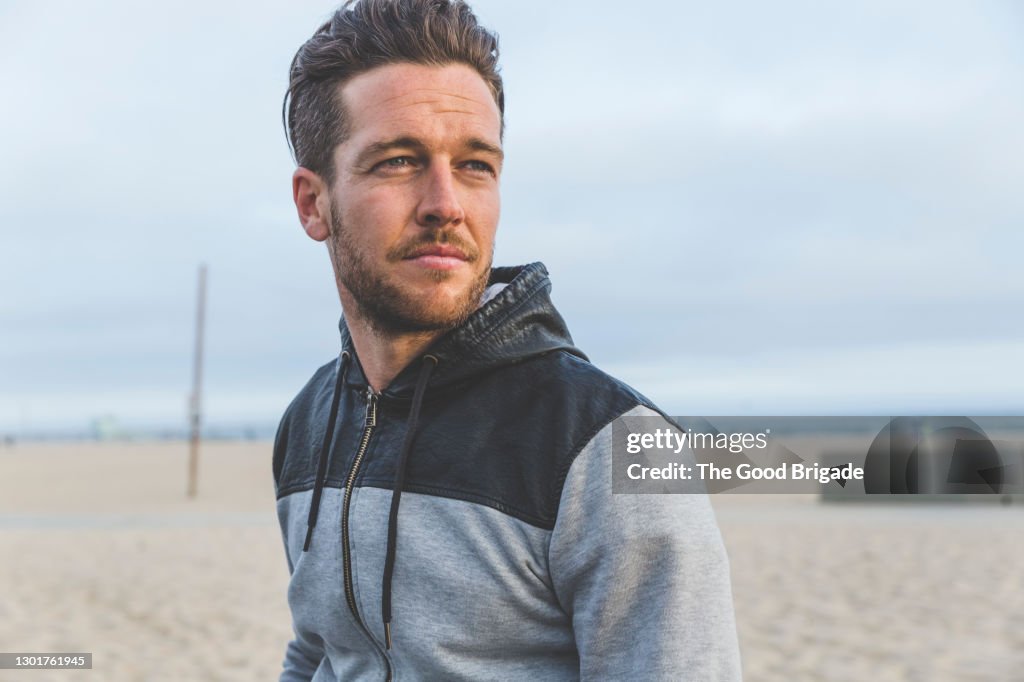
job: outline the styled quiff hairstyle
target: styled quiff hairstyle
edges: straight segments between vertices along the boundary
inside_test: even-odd
[[[291,64],[289,86],[284,99],[282,117],[296,163],[321,175],[330,183],[333,179],[333,150],[351,134],[349,117],[341,101],[340,86],[355,76],[383,65],[405,63],[439,66],[460,63],[473,67],[487,84],[501,113],[503,132],[504,122],[504,100],[502,80],[498,68],[498,36],[479,25],[470,7],[461,0],[349,0],[297,51]]]

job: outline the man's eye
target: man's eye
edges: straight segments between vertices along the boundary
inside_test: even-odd
[[[478,160],[471,160],[466,163],[465,166],[472,171],[485,173],[493,175],[494,173],[494,168],[489,163]]]
[[[396,157],[384,160],[376,165],[376,169],[388,170],[405,168],[414,165],[414,159],[405,155],[404,157]]]

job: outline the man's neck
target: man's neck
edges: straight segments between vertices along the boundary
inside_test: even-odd
[[[355,317],[346,317],[346,321],[358,357],[364,373],[373,391],[378,392],[384,390],[399,373],[437,339],[444,334],[444,330],[398,334],[384,334],[372,328],[362,320]]]

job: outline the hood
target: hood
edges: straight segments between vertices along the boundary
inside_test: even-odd
[[[541,262],[526,265],[493,268],[487,285],[504,284],[500,291],[470,315],[466,322],[437,339],[422,355],[431,355],[438,359],[429,384],[435,388],[465,380],[477,374],[556,350],[564,350],[586,360],[586,355],[575,346],[564,320],[555,308],[550,298],[551,284],[546,268]],[[407,398],[412,395],[417,378],[416,360],[402,370],[382,393],[384,397]],[[349,352],[354,359],[346,377],[346,384],[366,387],[367,381],[358,360],[344,316],[340,323],[342,350]]]

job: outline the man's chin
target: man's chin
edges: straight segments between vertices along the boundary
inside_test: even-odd
[[[403,277],[392,278],[393,288],[407,304],[403,306],[408,309],[452,311],[453,316],[466,307],[476,308],[486,286],[489,274],[489,268],[481,272],[476,264],[463,262],[456,268],[430,268],[406,261],[407,271],[402,273]]]
[[[489,277],[489,265],[481,271],[479,262],[466,262],[456,268],[429,268],[403,260],[376,276],[359,267],[349,267],[339,283],[347,292],[359,311],[359,317],[378,333],[386,336],[444,332],[461,324],[478,308]]]
[[[410,313],[409,317],[417,319],[436,330],[450,329],[464,322],[469,315],[479,307],[480,296],[471,291],[463,290],[456,295],[446,295],[446,292],[436,292],[432,295],[411,298],[404,308]]]
[[[464,285],[453,290],[445,286],[431,287],[427,290],[405,291],[385,299],[379,298],[369,306],[361,305],[365,318],[378,332],[391,334],[444,332],[459,326],[478,308],[482,295],[479,285],[468,287]]]

